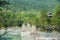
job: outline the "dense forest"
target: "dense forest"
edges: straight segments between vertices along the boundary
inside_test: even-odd
[[[41,10],[43,8],[49,11],[53,10],[55,6],[59,3],[59,0],[11,0],[10,2],[12,5],[10,7],[14,6],[13,7],[13,9],[18,9],[15,11],[23,11],[21,10],[27,11],[31,11],[32,9],[37,10]],[[8,1],[9,0],[7,0],[7,1]]]

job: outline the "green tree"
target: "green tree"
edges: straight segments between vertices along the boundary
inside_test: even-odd
[[[11,3],[4,1],[6,0],[0,0],[0,29],[2,27],[6,28],[4,29],[7,30],[8,24],[8,22],[7,22],[10,16],[7,12],[7,9],[6,12],[4,8],[2,8],[6,5],[9,5]],[[2,34],[0,34],[0,38],[8,32],[6,31]],[[7,20],[7,18],[8,18],[8,19]]]
[[[59,5],[54,9],[54,13],[53,22],[55,29],[55,30],[60,32],[60,5]]]
[[[10,5],[10,3],[4,0],[0,0],[0,6],[2,7],[6,5]]]

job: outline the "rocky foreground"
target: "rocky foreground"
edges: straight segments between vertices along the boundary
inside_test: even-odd
[[[13,28],[8,28],[7,30],[7,34],[10,35],[16,35],[14,36],[18,35],[21,36],[21,40],[60,40],[60,33],[56,32],[47,33],[45,32],[41,32],[35,29],[35,26],[33,24],[33,28],[23,26],[22,28],[17,28],[19,27]],[[2,29],[0,30],[0,34],[2,34],[6,31],[3,29]]]

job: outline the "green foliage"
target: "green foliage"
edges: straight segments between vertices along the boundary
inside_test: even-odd
[[[20,27],[22,26],[23,22],[24,21],[20,20],[17,22],[17,26]]]
[[[41,20],[41,25],[46,25],[47,21],[47,14],[46,10],[42,9],[44,10],[41,10],[41,17],[40,22]]]
[[[60,26],[60,5],[59,5],[55,8],[54,13],[53,22],[55,26]]]
[[[15,25],[14,24],[15,17],[13,16],[15,16],[13,12],[10,10],[6,10],[2,9],[2,11],[0,13],[0,23],[2,27],[7,27]]]
[[[39,10],[43,8],[44,8],[51,11],[58,3],[57,1],[59,0],[14,0],[11,2],[15,8],[19,11],[19,10],[22,11],[22,10],[25,11],[31,11],[33,9]]]
[[[4,0],[0,0],[0,7],[4,7],[6,5],[10,5],[10,3]]]
[[[58,5],[57,6],[54,10],[54,16],[52,20],[52,23],[56,31],[60,32],[60,4]]]
[[[3,8],[2,11],[0,12],[0,27],[8,28],[7,27],[12,27],[12,26],[14,27],[14,26],[19,26],[19,27],[22,26],[23,23],[23,20],[22,20],[23,18],[21,18],[22,17],[22,15],[21,16],[18,13],[14,13],[13,11],[10,10],[6,10],[6,9],[4,10]],[[20,20],[21,19],[21,20]]]
[[[18,27],[21,27],[24,22],[26,24],[26,23],[30,23],[31,25],[35,25],[36,26],[36,28],[41,28],[43,31],[49,31],[49,32],[53,30],[55,30],[55,29],[58,30],[59,27],[60,27],[60,5],[57,8],[55,8],[54,12],[53,12],[53,17],[51,18],[48,17],[48,13],[47,10],[43,7],[42,10],[39,9],[39,10],[35,10],[38,9],[40,7],[36,8],[36,6],[33,6],[34,8],[33,8],[30,11],[28,10],[31,7],[24,4],[24,3],[21,2],[22,4],[19,5],[22,6],[22,4],[24,5],[21,9],[21,11],[19,12],[17,11],[17,12],[16,11],[13,11],[9,9],[8,10],[5,9],[6,8],[0,7],[0,27],[8,28],[7,27],[18,26]],[[25,7],[26,5],[27,7]],[[22,11],[24,9],[24,11]],[[28,10],[27,12],[26,10]],[[52,26],[54,26],[54,28]],[[14,9],[12,8],[12,9]],[[56,28],[54,29],[54,28]],[[22,0],[21,0],[22,1]],[[31,2],[32,2],[32,1]],[[39,3],[38,3],[39,4]],[[35,4],[34,4],[35,5]],[[37,4],[36,4],[37,5]],[[32,6],[31,6],[32,7]],[[35,9],[36,8],[36,9]],[[16,9],[17,10],[17,9]]]

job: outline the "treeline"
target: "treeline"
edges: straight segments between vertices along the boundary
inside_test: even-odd
[[[11,2],[12,4],[16,9],[22,11],[20,10],[29,11],[33,9],[39,10],[43,8],[48,10],[52,10],[60,1],[58,0],[14,0]]]

